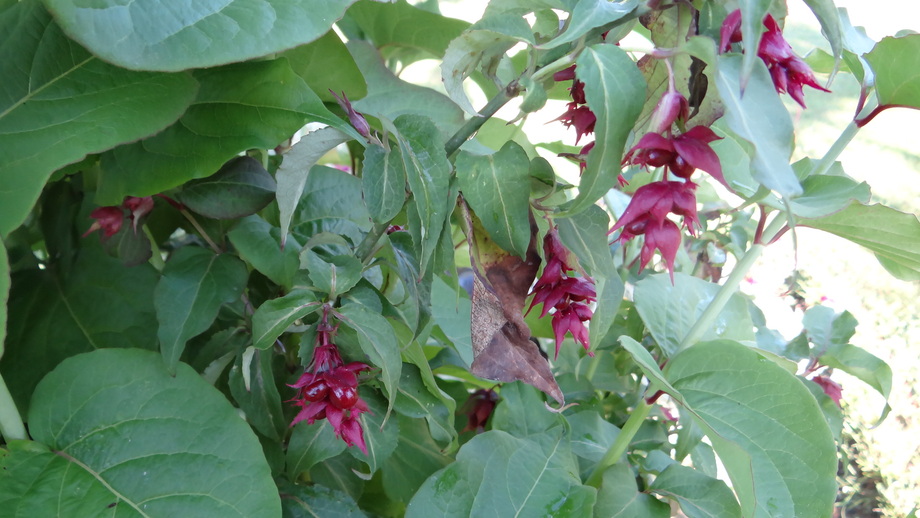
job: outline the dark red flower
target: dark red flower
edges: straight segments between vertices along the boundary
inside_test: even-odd
[[[828,395],[839,407],[841,406],[842,388],[837,382],[831,380],[829,376],[823,374],[810,379],[820,386],[827,396]]]
[[[686,120],[689,115],[689,105],[687,99],[679,92],[671,88],[669,88],[659,101],[650,119],[649,128],[651,132],[662,133],[671,129],[673,123],[677,120]]]
[[[575,340],[580,343],[586,350],[590,350],[588,330],[583,323],[590,320],[593,314],[587,304],[597,300],[593,280],[586,277],[572,277],[567,273],[575,269],[570,264],[570,253],[561,242],[556,229],[552,228],[545,236],[543,246],[544,252],[547,262],[540,277],[532,289],[533,298],[527,313],[538,304],[543,304],[541,318],[547,315],[550,309],[554,310],[552,325],[556,341],[555,355],[557,356],[566,332],[570,332]]]
[[[470,395],[468,399],[460,411],[467,416],[467,424],[461,432],[471,431],[482,432],[498,401],[498,396],[492,389],[478,389]]]
[[[780,93],[788,93],[799,104],[805,109],[803,86],[808,86],[826,92],[831,91],[819,85],[812,71],[804,61],[795,54],[792,48],[784,37],[778,23],[771,15],[767,14],[762,23],[767,29],[762,36],[757,54],[767,66],[774,84],[775,89]],[[732,44],[742,40],[741,25],[741,10],[735,10],[726,17],[721,28],[720,52],[728,51]]]
[[[567,111],[555,120],[563,123],[566,127],[570,127],[574,126],[576,131],[576,145],[583,136],[594,132],[594,128],[596,121],[596,117],[588,107],[574,102],[567,103]]]
[[[625,242],[639,235],[645,235],[645,240],[640,255],[640,272],[649,263],[656,249],[660,252],[667,266],[673,280],[674,262],[681,243],[681,233],[677,225],[666,217],[671,213],[680,216],[691,235],[701,226],[696,211],[695,184],[691,182],[669,181],[661,181],[648,184],[637,189],[625,211],[610,231],[622,230],[618,241]]]
[[[689,179],[695,169],[701,169],[727,187],[718,156],[708,144],[721,138],[706,126],[696,126],[681,135],[668,137],[652,132],[646,134],[624,155],[623,164],[657,167],[665,166],[672,173],[680,178]]]
[[[128,196],[123,200],[123,205],[130,213],[128,217],[132,220],[132,224],[135,234],[137,231],[137,227],[139,220],[151,212],[154,207],[154,203],[152,197],[136,197]]]
[[[86,232],[81,237],[85,237],[97,230],[102,229],[104,238],[110,237],[117,233],[120,229],[124,218],[124,214],[121,208],[116,206],[105,206],[97,208],[90,213],[90,217],[95,220]]]

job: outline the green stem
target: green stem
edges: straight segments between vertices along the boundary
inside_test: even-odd
[[[356,255],[361,262],[366,265],[374,255],[375,250],[375,246],[380,239],[389,227],[389,224],[381,224],[375,223],[371,230],[366,235],[356,250]]]
[[[150,243],[151,244],[152,254],[149,262],[157,271],[162,272],[165,267],[165,262],[163,258],[159,247],[148,226],[144,225],[142,228]]]
[[[850,122],[848,125],[811,172],[810,175],[820,175],[826,173],[837,159],[842,152],[852,140],[858,132],[860,128],[855,122]]]
[[[0,377],[0,434],[8,444],[10,440],[24,440],[28,439],[21,416],[2,377]]]
[[[603,474],[607,469],[617,463],[626,450],[628,446],[646,418],[654,405],[647,404],[643,398],[629,417],[617,436],[614,442],[588,478],[586,484],[599,489],[602,481]]]
[[[460,147],[464,143],[479,130],[484,123],[509,101],[515,97],[520,93],[521,87],[516,81],[512,81],[487,103],[487,105],[468,121],[449,139],[445,145],[445,150],[448,157],[452,156]]]

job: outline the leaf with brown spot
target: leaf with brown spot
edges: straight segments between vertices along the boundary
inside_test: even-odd
[[[537,252],[537,227],[532,214],[530,218],[531,238],[524,260],[502,249],[490,239],[480,221],[465,202],[461,201],[467,230],[474,276],[471,320],[472,342],[474,359],[470,369],[473,374],[483,378],[504,382],[523,381],[541,390],[563,404],[564,398],[546,360],[541,354],[536,344],[530,340],[531,332],[523,318],[523,310],[526,297],[538,271],[541,260]]]

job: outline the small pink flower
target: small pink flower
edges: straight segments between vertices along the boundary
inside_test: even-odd
[[[829,376],[823,374],[810,379],[820,386],[827,396],[828,395],[839,407],[841,406],[842,388],[837,382],[831,380]]]
[[[330,88],[330,91],[340,106],[347,114],[350,123],[357,131],[361,135],[366,138],[370,138],[370,127],[365,117],[354,109],[346,94],[343,91],[341,98],[333,91]]]

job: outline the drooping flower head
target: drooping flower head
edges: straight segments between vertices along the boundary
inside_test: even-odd
[[[706,126],[695,126],[683,134],[667,137],[651,132],[645,134],[624,156],[623,165],[630,164],[646,167],[666,167],[672,174],[688,180],[696,169],[703,170],[728,188],[718,156],[709,144],[721,138]]]
[[[498,396],[495,391],[488,389],[478,389],[470,395],[460,412],[467,416],[467,423],[462,432],[473,431],[482,432],[496,405],[498,400]]]
[[[768,13],[764,18],[763,23],[767,30],[763,34],[758,49],[757,54],[766,64],[777,92],[782,93],[787,93],[800,105],[805,108],[803,87],[808,86],[826,92],[831,91],[818,84],[813,72],[804,61],[795,54],[792,48],[784,37],[778,22]],[[720,31],[721,40],[720,45],[720,52],[725,52],[730,49],[732,44],[742,41],[741,22],[741,13],[740,9],[729,14],[724,21]]]
[[[95,220],[86,232],[81,237],[85,237],[97,230],[102,230],[104,239],[110,237],[116,234],[120,230],[124,218],[124,214],[121,208],[116,206],[105,206],[96,208],[90,213],[90,217]]]

